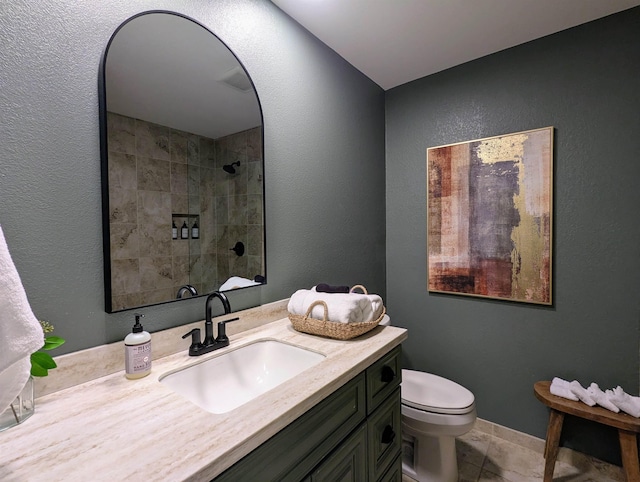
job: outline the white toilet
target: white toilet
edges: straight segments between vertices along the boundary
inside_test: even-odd
[[[476,412],[473,394],[462,386],[448,379],[427,373],[402,369],[401,400],[403,443],[403,472],[420,482],[457,482],[458,476],[455,441],[455,437],[465,434],[473,427],[476,419]]]
[[[468,432],[473,426],[477,417],[473,393],[455,382],[439,376],[423,372],[403,369],[402,374],[401,396],[402,402],[403,473],[420,482],[457,482],[458,478],[455,438]],[[390,321],[386,315],[381,324],[388,325]]]

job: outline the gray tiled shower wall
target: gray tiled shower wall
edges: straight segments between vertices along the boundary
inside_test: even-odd
[[[213,291],[232,275],[253,279],[258,274],[264,275],[263,254],[263,173],[261,128],[257,127],[218,139],[212,139],[113,113],[108,113],[109,188],[113,310],[173,300],[180,286],[191,284],[201,293]],[[172,221],[180,229],[186,220],[189,230],[189,240],[172,240]],[[242,240],[247,251],[240,257],[229,249]],[[240,160],[234,175],[224,171],[221,166]],[[199,239],[191,239],[191,228],[197,219],[200,230]]]

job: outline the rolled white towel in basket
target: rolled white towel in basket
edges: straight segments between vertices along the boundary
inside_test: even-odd
[[[371,302],[374,314],[372,319],[374,320],[378,318],[382,313],[384,306],[383,300],[379,295],[373,294],[369,294],[363,286],[359,285],[351,289],[348,293],[352,295],[357,294],[361,294],[354,291],[356,287],[363,290],[365,296],[368,296]],[[317,286],[313,286],[310,290],[317,293]],[[336,291],[328,291],[325,293],[332,293],[336,294],[340,292]],[[343,288],[343,286],[339,286],[338,288]]]
[[[320,300],[326,302],[328,309],[328,320],[336,322],[347,323],[372,321],[377,319],[383,311],[383,300],[377,295],[350,293],[329,293],[317,292],[313,290],[298,290],[291,297],[288,304],[288,310],[291,314],[298,315],[305,315],[311,304],[316,301]],[[310,317],[322,320],[324,317],[324,308],[320,305],[313,307]]]

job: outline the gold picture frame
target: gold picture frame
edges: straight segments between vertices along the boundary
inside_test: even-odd
[[[428,291],[490,298],[495,299],[548,305],[552,305],[553,158],[553,127],[536,129],[435,147],[427,148],[427,259]]]

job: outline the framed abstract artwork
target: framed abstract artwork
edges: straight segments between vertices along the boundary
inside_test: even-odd
[[[427,149],[427,266],[429,291],[548,305],[552,304],[553,127],[538,129],[436,147]]]

